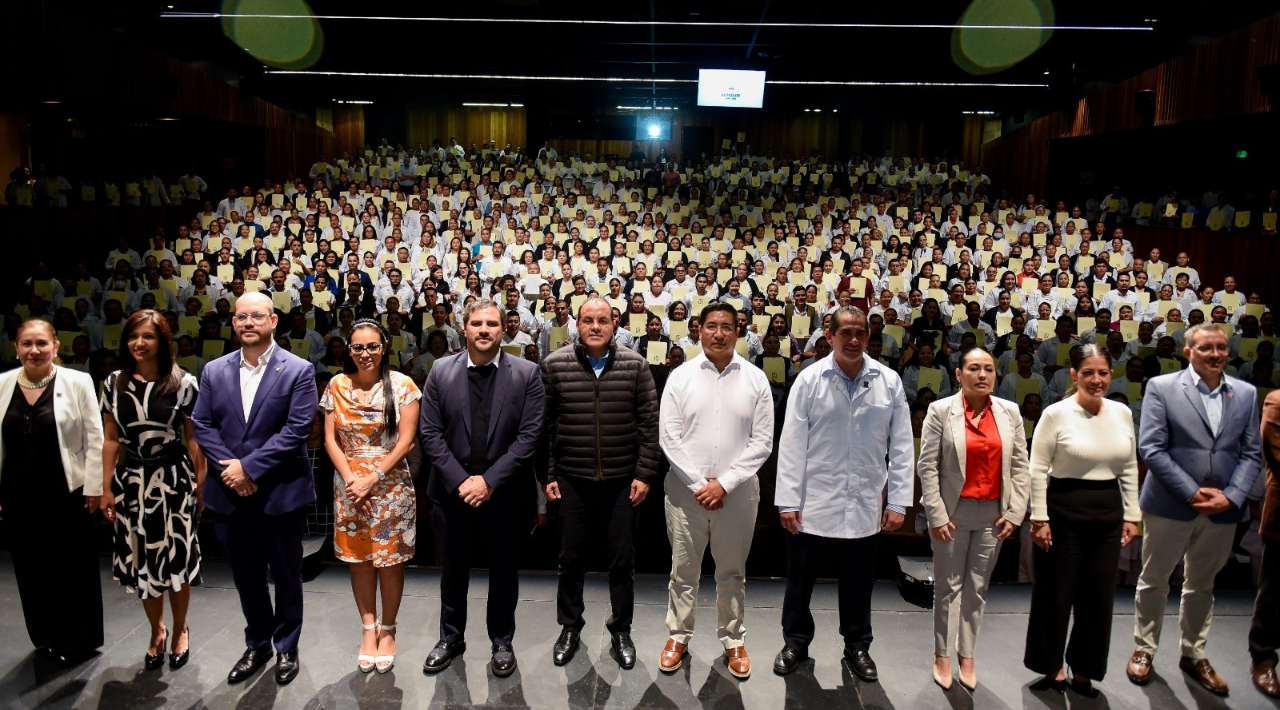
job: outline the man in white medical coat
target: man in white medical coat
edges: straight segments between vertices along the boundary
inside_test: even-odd
[[[802,371],[791,390],[779,445],[775,502],[787,533],[787,582],[782,615],[785,645],[775,659],[774,672],[782,676],[793,672],[806,657],[815,629],[809,605],[817,572],[825,560],[834,561],[837,572],[840,621],[839,630],[845,641],[844,659],[854,674],[867,683],[878,680],[877,668],[869,653],[872,636],[870,608],[878,533],[898,529],[913,498],[913,438],[908,405],[899,375],[863,353],[869,337],[866,314],[855,306],[837,309],[826,332],[833,353]]]

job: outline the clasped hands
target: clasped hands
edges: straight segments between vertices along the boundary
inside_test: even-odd
[[[1230,510],[1234,505],[1219,488],[1200,487],[1192,497],[1190,503],[1197,512],[1203,515],[1212,515]]]
[[[1007,540],[1019,527],[1003,517],[999,516],[992,522],[995,529],[993,537],[999,541]],[[954,533],[956,526],[951,520],[940,526],[930,528],[930,535],[936,542],[949,543],[954,540]]]
[[[224,466],[221,476],[222,481],[238,495],[243,497],[251,495],[257,491],[257,487],[244,470],[239,459],[230,459],[228,460],[220,460],[219,463]]]

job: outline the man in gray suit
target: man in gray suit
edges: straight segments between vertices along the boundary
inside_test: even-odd
[[[500,349],[504,318],[502,310],[495,302],[483,298],[469,303],[463,314],[466,351],[436,361],[425,382],[420,417],[420,435],[429,479],[427,488],[442,566],[440,640],[424,662],[424,673],[439,673],[464,651],[470,566],[469,547],[474,538],[488,538],[489,576],[487,623],[492,655],[491,670],[496,677],[509,677],[517,665],[512,646],[518,590],[517,559],[523,535],[529,530],[535,487],[531,465],[542,428],[545,392],[537,365],[521,358],[504,356]]]
[[[1214,578],[1229,558],[1237,523],[1242,519],[1247,499],[1261,468],[1260,427],[1257,393],[1252,385],[1223,373],[1230,354],[1225,333],[1215,324],[1200,324],[1186,330],[1184,353],[1190,363],[1190,368],[1148,380],[1144,397],[1138,448],[1149,469],[1141,494],[1145,533],[1142,551],[1142,570],[1136,587],[1135,649],[1125,671],[1132,682],[1142,685],[1150,681],[1152,659],[1157,649],[1171,575],[1180,560],[1185,563],[1180,612],[1182,637],[1180,668],[1209,691],[1226,696],[1229,688],[1205,656],[1206,639],[1212,616]]]

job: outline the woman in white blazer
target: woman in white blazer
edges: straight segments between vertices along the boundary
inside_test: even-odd
[[[58,366],[55,361],[60,344],[50,322],[33,318],[18,328],[16,348],[21,367],[0,374],[0,504],[4,511],[10,540],[23,540],[11,546],[11,556],[30,640],[42,655],[69,666],[83,659],[103,643],[102,599],[93,518],[99,506],[103,483],[101,459],[103,431],[92,378],[87,374]]]
[[[989,581],[1003,540],[1014,533],[1023,520],[1030,493],[1029,461],[1021,414],[1016,403],[992,396],[996,381],[995,359],[984,348],[974,347],[962,354],[956,374],[961,393],[932,402],[923,421],[917,474],[921,483],[921,503],[927,518],[934,549],[935,621],[934,681],[945,690],[951,688],[952,617],[958,613],[957,648],[960,684],[971,692],[977,683],[974,654]]]

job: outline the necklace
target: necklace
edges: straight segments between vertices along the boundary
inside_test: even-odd
[[[20,370],[17,377],[18,384],[23,388],[32,390],[41,389],[47,386],[54,378],[57,370],[51,369],[50,373],[38,381],[32,381],[28,379],[24,371]]]

